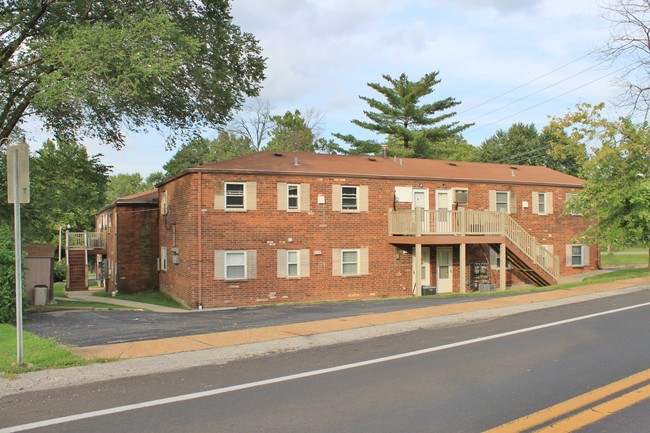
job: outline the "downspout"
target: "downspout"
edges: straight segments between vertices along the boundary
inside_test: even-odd
[[[198,229],[198,274],[198,309],[201,310],[203,309],[202,298],[202,214],[202,172],[198,171],[198,201],[198,211],[197,215],[198,223],[197,225]]]

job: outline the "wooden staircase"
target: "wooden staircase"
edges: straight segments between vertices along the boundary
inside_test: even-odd
[[[551,285],[557,281],[555,277],[547,272],[545,269],[537,265],[518,249],[512,242],[508,241],[506,244],[506,261],[516,270],[525,276],[530,282],[539,287],[542,287]],[[490,244],[490,246],[495,252],[499,252],[499,244]]]
[[[74,250],[72,249],[68,251],[68,256],[66,286],[66,290],[71,291],[75,291],[88,290],[87,277],[86,254],[85,250]]]

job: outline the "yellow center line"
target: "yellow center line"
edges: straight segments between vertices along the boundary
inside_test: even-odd
[[[591,408],[585,410],[542,429],[536,430],[536,433],[564,433],[576,431],[590,424],[592,424],[604,418],[634,405],[646,399],[650,398],[650,384],[638,389],[637,389]]]
[[[585,407],[598,401],[642,383],[646,381],[650,380],[650,369],[643,371],[589,392],[525,416],[518,419],[486,431],[485,433],[514,433],[526,431]]]

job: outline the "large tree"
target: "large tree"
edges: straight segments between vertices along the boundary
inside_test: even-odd
[[[110,204],[117,199],[125,196],[145,191],[149,189],[147,184],[140,173],[136,173],[111,175],[108,180],[105,202],[106,204]]]
[[[565,130],[564,139],[572,141],[575,148],[592,148],[589,157],[584,160],[580,174],[586,180],[583,190],[569,201],[569,210],[573,213],[580,213],[594,223],[582,236],[587,242],[618,246],[641,246],[648,248],[650,257],[650,128],[648,123],[635,124],[628,118],[620,118],[612,122],[601,116],[600,108],[583,105],[574,112],[552,120]],[[558,152],[574,151],[572,147],[567,146],[566,141],[554,150]]]
[[[420,140],[419,146],[434,146],[447,140],[472,125],[460,124],[455,121],[447,122],[457,113],[447,111],[461,103],[450,97],[429,103],[421,103],[421,99],[431,94],[434,90],[434,86],[441,82],[437,78],[439,72],[433,72],[426,75],[417,81],[409,81],[407,74],[402,74],[396,79],[388,75],[383,75],[384,80],[388,82],[388,86],[377,83],[368,83],[369,87],[381,94],[385,100],[379,100],[363,96],[359,97],[375,111],[363,111],[369,121],[351,120],[354,124],[360,127],[387,136],[387,143],[397,143],[410,156],[421,156],[412,151],[416,140]],[[334,134],[334,136],[350,144],[355,148],[362,148],[365,153],[380,153],[381,145],[377,144],[373,146],[372,142],[367,140],[358,141],[351,135]]]
[[[649,41],[650,29],[650,0],[617,0],[605,7],[605,18],[611,22],[610,31],[610,38],[606,46],[599,52],[606,58],[612,60],[621,59],[626,66],[622,70],[621,83],[623,90],[622,103],[641,113],[647,118],[650,107],[650,45]]]
[[[83,135],[95,137],[118,148],[124,144],[123,128],[138,131],[154,128],[167,134],[171,144],[179,136],[192,137],[204,128],[222,125],[230,118],[231,110],[239,107],[246,96],[256,96],[259,91],[265,65],[258,43],[253,36],[233,24],[228,0],[98,0],[76,1],[50,0],[4,0],[0,9],[0,139],[5,138],[28,116],[38,117],[61,139],[73,139]]]
[[[270,133],[270,139],[265,149],[269,151],[282,151],[313,152],[316,150],[315,145],[316,138],[312,128],[308,126],[306,121],[302,116],[300,110],[295,110],[294,112],[288,111],[282,116],[277,115],[272,117],[273,127]]]
[[[105,194],[110,168],[101,162],[101,155],[89,155],[83,146],[75,142],[60,141],[56,143],[49,140],[30,158],[30,203],[21,206],[23,229],[23,237],[24,241],[53,242],[56,238],[59,228],[70,224],[74,230],[93,230],[95,223],[95,212],[105,204]],[[13,205],[7,204],[6,191],[6,176],[0,176],[0,219],[13,220]],[[5,172],[6,158],[0,158],[0,171]]]

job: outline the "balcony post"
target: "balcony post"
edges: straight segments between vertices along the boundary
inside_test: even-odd
[[[415,295],[418,296],[422,296],[422,277],[421,273],[422,263],[422,244],[419,243],[415,245],[415,256],[414,271],[416,284]]]
[[[467,227],[466,220],[467,216],[465,210],[465,208],[460,207],[457,214],[459,219],[459,225],[460,233],[463,237],[464,236],[466,235]]]
[[[460,293],[466,293],[466,244],[461,242],[460,247],[460,261],[459,265],[460,265],[459,271],[460,281]]]
[[[500,227],[500,231],[502,236],[506,236],[506,232],[507,216],[506,212],[503,208],[499,213]]]
[[[422,232],[423,215],[422,208],[416,207],[415,210],[415,219],[416,221],[415,234],[417,237],[421,236]]]
[[[499,290],[503,291],[506,290],[506,242],[500,244],[500,252],[499,250],[500,261],[499,276],[500,274],[499,282],[500,280]]]

